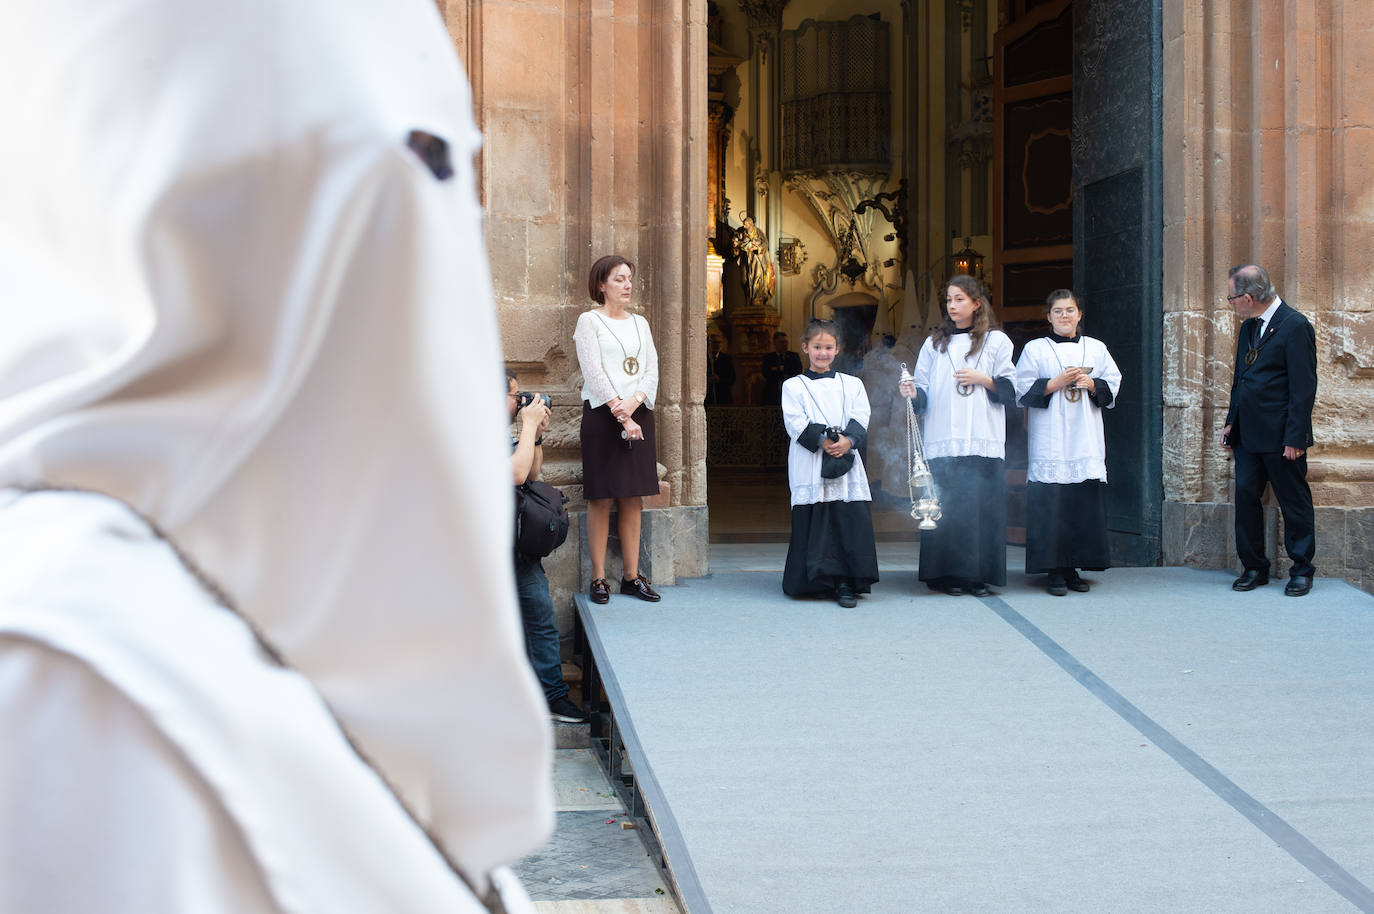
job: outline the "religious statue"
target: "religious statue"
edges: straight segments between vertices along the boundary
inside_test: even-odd
[[[742,226],[734,231],[733,248],[743,275],[743,282],[749,304],[760,307],[766,305],[773,295],[776,285],[776,270],[769,250],[767,236],[757,228],[752,215],[745,215]]]

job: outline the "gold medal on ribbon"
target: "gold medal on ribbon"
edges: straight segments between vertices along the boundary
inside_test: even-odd
[[[1257,358],[1259,350],[1251,348],[1247,353],[1244,360],[1247,365],[1253,365]]]
[[[638,360],[632,356],[626,356],[622,363],[622,367],[626,374],[632,376],[637,374],[640,368]]]
[[[957,392],[964,397],[968,397],[972,395],[977,385],[960,382],[956,386]]]
[[[1082,395],[1082,389],[1076,387],[1070,387],[1065,389],[1065,398],[1068,402],[1075,403],[1080,402]]]

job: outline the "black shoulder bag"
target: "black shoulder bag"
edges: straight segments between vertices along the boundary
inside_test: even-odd
[[[568,499],[556,488],[539,480],[533,480],[516,487],[515,547],[518,552],[531,557],[541,558],[550,554],[566,540],[570,526],[570,522],[565,505]]]

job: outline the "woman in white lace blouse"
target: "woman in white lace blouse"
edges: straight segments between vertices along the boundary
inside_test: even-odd
[[[588,293],[599,306],[579,316],[574,337],[583,379],[581,436],[584,494],[587,501],[587,531],[593,574],[589,595],[594,603],[608,603],[611,588],[605,576],[605,559],[612,502],[616,503],[624,568],[619,591],[655,603],[661,597],[638,570],[642,506],[642,497],[659,494],[653,416],[658,375],[657,356],[647,319],[631,312],[634,265],[619,255],[605,255],[596,261],[589,272]]]

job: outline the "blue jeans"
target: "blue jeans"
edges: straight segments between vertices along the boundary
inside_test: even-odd
[[[547,579],[539,559],[525,556],[517,553],[515,557],[515,570],[518,596],[524,632],[527,656],[542,687],[547,701],[551,702],[568,695],[569,689],[562,677],[559,636]]]

